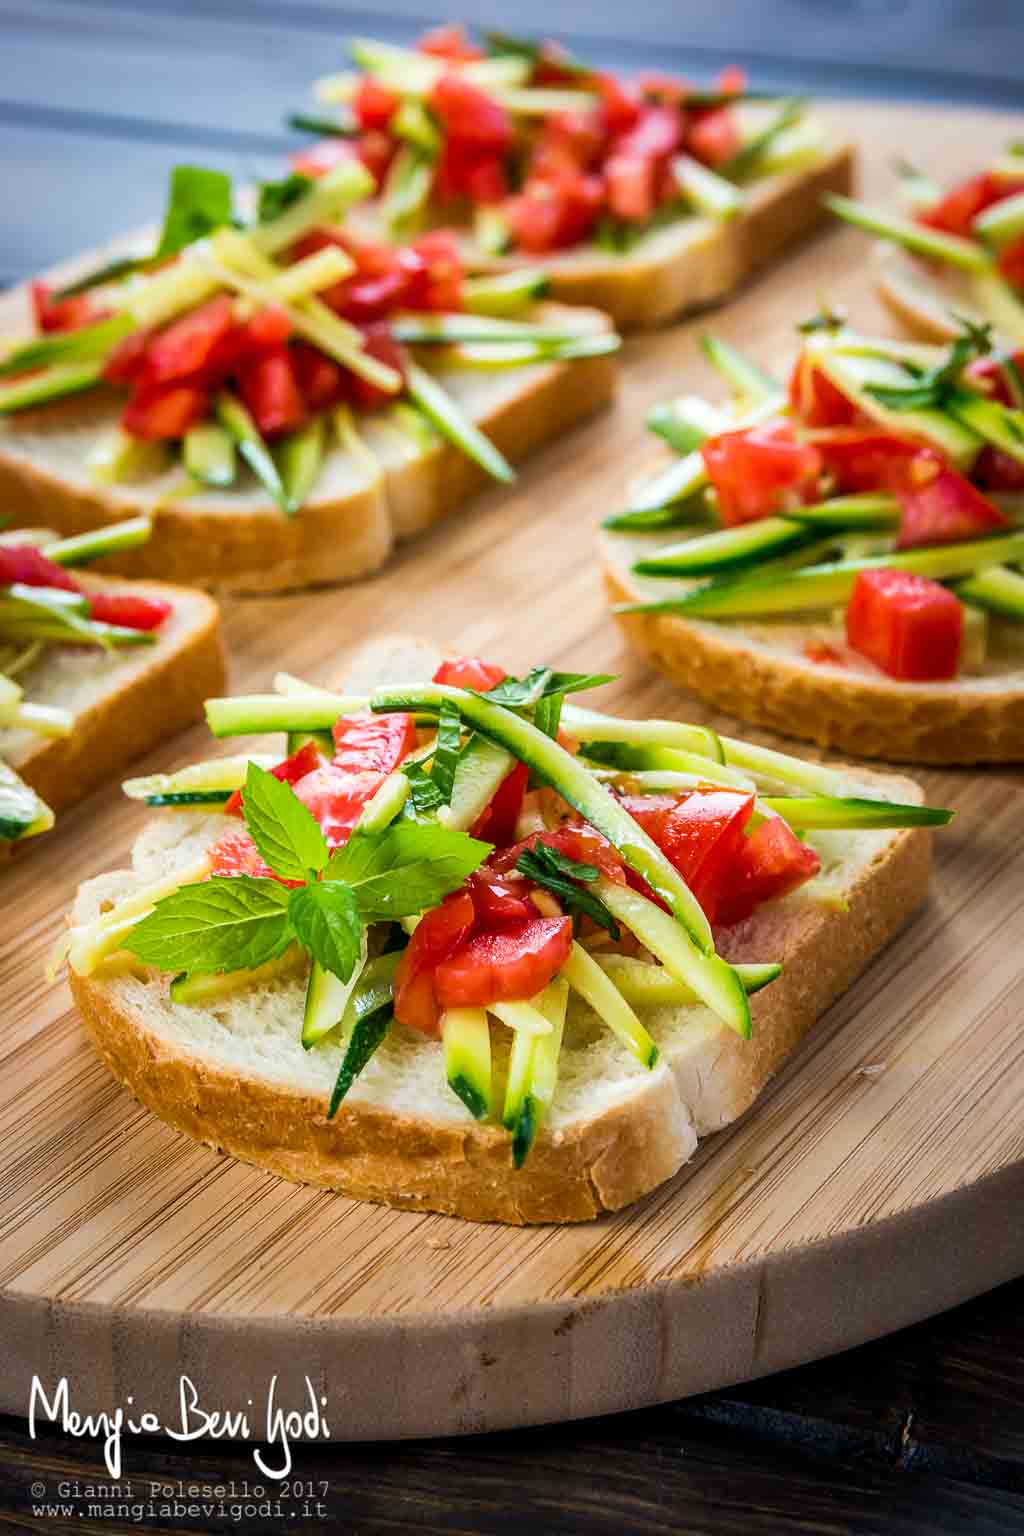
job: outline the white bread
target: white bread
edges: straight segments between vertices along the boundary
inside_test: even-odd
[[[655,667],[694,696],[743,720],[856,756],[903,762],[947,765],[1024,760],[1024,627],[988,616],[988,655],[982,670],[945,682],[902,682],[888,677],[846,645],[844,628],[828,613],[778,620],[713,621],[659,613],[617,614],[627,641]],[[636,602],[682,594],[696,583],[639,577],[630,570],[631,563],[666,542],[664,533],[629,536],[600,535],[600,552],[607,595],[611,603]],[[839,657],[838,663],[809,660],[806,644],[826,646]]]
[[[44,738],[26,730],[0,729],[0,754],[55,812],[72,805],[102,783],[121,774],[131,761],[200,718],[204,699],[224,688],[225,663],[218,607],[206,594],[161,583],[124,583],[78,574],[84,589],[124,590],[169,599],[174,609],[153,644],[101,652],[95,648],[50,646],[17,678],[29,702],[71,709],[75,723],[68,737]]]
[[[151,517],[154,531],[145,545],[101,562],[101,568],[139,576],[155,576],[235,592],[271,591],[350,580],[377,570],[386,562],[394,542],[418,532],[456,509],[490,481],[485,471],[441,438],[423,450],[369,418],[358,423],[373,449],[373,456],[332,449],[312,495],[297,516],[287,517],[258,486],[224,491],[204,490],[180,499],[167,494],[183,483],[180,468],[135,484],[101,485],[90,472],[88,458],[100,435],[116,423],[120,397],[102,389],[0,420],[0,503],[17,524],[45,523],[67,536],[143,513]],[[614,357],[600,357],[491,372],[444,370],[437,377],[512,462],[517,462],[610,400],[615,386]],[[589,333],[608,329],[607,317],[590,310],[542,305],[534,316]]]
[[[783,960],[783,976],[752,999],[754,1039],[744,1043],[703,1007],[644,1010],[644,1019],[662,1053],[654,1072],[643,1070],[588,1010],[571,1006],[554,1105],[522,1170],[514,1171],[508,1133],[476,1122],[445,1085],[440,1045],[395,1024],[331,1123],[324,1114],[341,1053],[332,1042],[305,1053],[299,1041],[305,978],[299,975],[206,1009],[170,1006],[166,978],[131,971],[70,978],[74,995],[99,1054],[115,1076],[160,1117],[194,1138],[293,1180],[338,1189],[354,1197],[508,1223],[584,1220],[628,1204],[676,1173],[693,1153],[697,1140],[741,1115],[818,1017],[904,923],[925,896],[931,853],[930,834],[919,830],[816,836],[831,893],[846,895],[848,912],[797,893],[720,935],[720,947],[733,961]],[[86,921],[138,884],[193,859],[226,823],[223,817],[173,813],[148,826],[135,846],[131,868],[102,876],[81,887],[71,920]],[[400,639],[376,643],[355,658],[343,681],[350,688],[430,678],[442,654],[428,644]],[[868,795],[919,800],[916,784],[850,769],[850,789]],[[505,1030],[493,1030],[501,1078]]]

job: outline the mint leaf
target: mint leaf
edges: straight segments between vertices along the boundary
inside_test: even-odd
[[[441,793],[434,781],[419,762],[405,764],[401,770],[409,780],[412,808],[418,816],[427,816],[445,802]]]
[[[229,224],[232,218],[232,187],[230,177],[222,172],[199,166],[179,165],[172,169],[169,198],[160,240],[153,259],[161,259],[175,254],[189,244]]]
[[[961,333],[953,342],[946,358],[933,369],[923,369],[905,360],[902,365],[909,377],[905,385],[865,385],[867,393],[891,410],[943,409],[960,388],[960,377],[967,364],[975,358],[987,355],[993,350],[992,325],[979,324],[964,316],[954,315],[961,327]]]
[[[311,872],[319,874],[328,862],[328,849],[322,832],[316,820],[291,787],[250,760],[242,800],[246,824],[260,854],[278,876],[290,880],[305,880]]]
[[[439,715],[431,777],[441,802],[446,805],[450,804],[461,745],[461,719],[458,707],[453,701],[445,699],[442,704]]]
[[[573,859],[544,843],[538,841],[531,849],[525,850],[519,857],[515,866],[516,870],[538,885],[558,896],[567,912],[575,917],[584,914],[609,932],[616,942],[620,937],[620,929],[615,919],[601,900],[576,882],[588,883],[598,879],[600,872],[598,868]]]
[[[492,845],[434,824],[399,822],[380,834],[356,834],[332,856],[325,875],[328,881],[342,880],[352,889],[360,916],[366,922],[415,915],[438,905],[445,895],[458,888],[489,853]]]
[[[160,900],[151,913],[126,936],[124,946],[140,959],[165,971],[199,973],[230,971],[257,966],[281,954],[294,937],[288,917],[288,891],[271,879],[243,876],[215,877],[203,882],[187,885]]]
[[[280,180],[260,183],[257,219],[261,224],[272,220],[292,206],[301,198],[307,194],[313,186],[313,181],[310,177],[297,173],[292,173]]]
[[[531,707],[547,696],[559,693],[574,693],[597,687],[614,680],[610,674],[584,674],[557,672],[545,667],[533,668],[523,679],[508,677],[485,694],[478,695],[491,702],[512,708]]]
[[[329,879],[303,886],[292,891],[288,905],[289,918],[299,940],[321,966],[347,982],[360,955],[362,924],[352,892],[346,884]]]

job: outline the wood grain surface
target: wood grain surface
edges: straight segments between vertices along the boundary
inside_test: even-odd
[[[1020,773],[923,773],[928,797],[959,812],[938,843],[938,870],[930,906],[817,1027],[805,1047],[744,1120],[707,1143],[681,1177],[632,1210],[580,1228],[509,1230],[385,1210],[280,1183],[180,1139],[132,1102],[93,1060],[63,986],[46,987],[41,964],[79,880],[122,862],[144,813],[111,793],[88,800],[6,875],[0,955],[0,1330],[10,1351],[0,1382],[0,1409],[24,1413],[31,1376],[67,1376],[80,1409],[113,1407],[130,1392],[166,1416],[184,1369],[225,1407],[281,1372],[282,1397],[301,1404],[304,1373],[322,1383],[331,1403],[332,1435],[352,1439],[462,1432],[615,1411],[753,1377],[863,1340],[953,1304],[1024,1269],[1024,1231],[1011,1214],[1024,1192],[1023,1062],[1018,974],[1024,895],[1018,850]],[[628,343],[618,408],[538,455],[510,491],[490,492],[457,518],[404,550],[377,580],[312,596],[232,602],[225,611],[237,690],[263,686],[279,665],[316,679],[328,673],[338,652],[375,631],[410,627],[520,668],[538,660],[621,673],[607,706],[687,718],[707,718],[627,656],[602,608],[590,532],[642,461],[644,407],[666,393],[707,383],[693,343],[704,321]],[[866,326],[883,323],[865,284],[865,244],[852,232],[832,231],[714,318],[714,328],[772,366],[789,353],[791,326],[826,294]],[[993,154],[1020,121],[972,114],[842,108],[836,124],[864,142],[868,191],[881,196],[893,147],[952,178]],[[208,749],[198,727],[145,762],[153,770],[193,759]]]

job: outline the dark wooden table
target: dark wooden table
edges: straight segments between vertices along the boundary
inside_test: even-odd
[[[0,1419],[0,1530],[257,1530],[266,1535],[312,1525],[349,1532],[540,1533],[813,1533],[1006,1533],[1024,1531],[1024,1279],[928,1323],[837,1358],[715,1395],[620,1417],[468,1440],[297,1449],[295,1476],[315,1485],[311,1500],[285,1499],[258,1517],[238,1516],[246,1494],[197,1516],[173,1509],[190,1495],[151,1492],[151,1485],[253,1483],[252,1447],[134,1440],[127,1453],[120,1514],[89,1516],[90,1485],[109,1482],[98,1443],[45,1432],[33,1441],[21,1421]],[[218,164],[243,178],[271,170],[292,141],[279,127],[286,111],[302,103],[309,78],[342,65],[344,37],[361,31],[404,41],[434,18],[423,0],[395,0],[357,12],[320,0],[9,0],[0,0],[0,97],[6,214],[0,226],[0,286],[159,212],[169,167],[185,159]],[[1024,15],[1020,0],[680,0],[634,0],[627,12],[606,0],[570,0],[557,8],[557,31],[573,46],[604,64],[672,68],[702,79],[727,62],[743,63],[769,89],[1011,105],[1023,104]],[[519,30],[551,30],[556,12],[538,0],[517,0],[513,23]],[[512,25],[507,0],[479,0],[460,9],[486,25]]]

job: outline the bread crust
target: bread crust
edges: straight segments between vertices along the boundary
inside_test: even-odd
[[[186,602],[196,610],[195,621],[174,640],[157,644],[138,673],[76,715],[71,736],[43,740],[15,765],[19,774],[56,813],[77,802],[96,787],[119,774],[128,763],[200,718],[205,698],[222,693],[226,682],[226,666],[218,606],[209,596],[165,583],[131,583],[131,592],[164,598],[175,604]],[[83,585],[98,586],[93,577],[84,577]]]
[[[750,187],[744,209],[732,220],[708,225],[705,236],[663,253],[641,253],[623,257],[554,253],[544,261],[551,297],[567,303],[592,305],[610,315],[618,330],[650,329],[717,302],[730,294],[789,247],[829,221],[822,200],[826,193],[848,194],[853,188],[856,159],[854,146],[844,143],[833,148],[812,166]],[[472,262],[477,270],[508,269],[523,262],[521,257]]]
[[[667,613],[620,613],[615,616],[627,640],[651,665],[695,696],[746,721],[856,756],[898,762],[947,765],[1024,760],[1024,673],[998,688],[909,683],[855,673],[766,652],[744,636],[741,628],[691,620]],[[643,597],[605,551],[602,567],[606,592],[611,603],[632,602]]]
[[[749,1106],[820,1015],[909,918],[925,897],[931,862],[931,833],[917,829],[895,834],[848,891],[849,912],[810,903],[786,919],[780,954],[770,924],[753,920],[723,934],[722,949],[732,960],[782,959],[781,978],[752,999],[753,1039],[745,1043],[721,1025],[700,1057],[699,1071],[676,1073],[663,1065],[620,1103],[559,1135],[542,1126],[525,1166],[513,1169],[509,1136],[497,1126],[429,1121],[350,1099],[328,1123],[322,1098],[219,1067],[172,1046],[122,1005],[101,977],[71,975],[72,993],[103,1062],[136,1098],[175,1128],[199,1141],[289,1179],[335,1189],[355,1198],[509,1224],[582,1221],[627,1206],[675,1174],[693,1152],[695,1125],[706,1132],[731,1122]],[[904,780],[896,785],[907,798],[921,798],[917,786]]]

